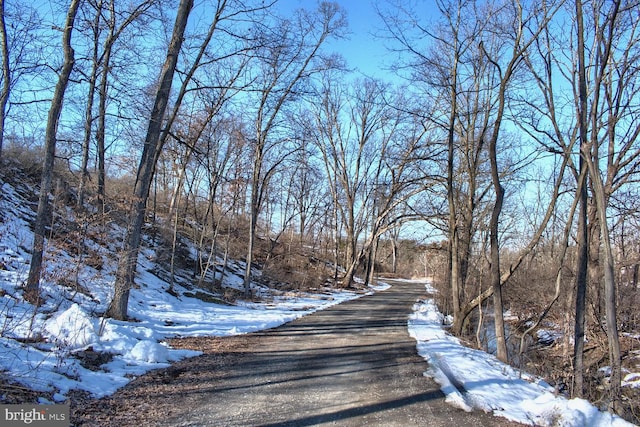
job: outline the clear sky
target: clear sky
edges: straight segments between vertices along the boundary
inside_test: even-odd
[[[362,73],[378,77],[382,77],[386,74],[384,62],[388,55],[382,40],[377,38],[373,35],[379,31],[382,25],[381,20],[377,14],[371,0],[338,0],[339,4],[346,9],[350,32],[349,39],[336,42],[335,47],[345,58],[350,67],[355,67]]]
[[[374,34],[380,30],[382,23],[373,4],[374,0],[333,0],[346,10],[350,33],[347,40],[331,41],[328,45],[330,49],[342,54],[345,58],[349,68],[354,68],[363,73],[374,77],[387,78],[384,64],[389,62],[387,53],[383,41],[375,38]],[[317,0],[279,0],[279,6],[283,11],[304,8],[313,9],[317,4]]]

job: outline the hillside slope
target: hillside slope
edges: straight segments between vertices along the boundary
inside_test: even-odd
[[[111,298],[119,244],[125,230],[114,221],[105,223],[80,218],[75,210],[63,204],[56,205],[52,220],[54,226],[47,243],[44,269],[41,282],[42,305],[37,307],[23,301],[21,287],[27,277],[33,235],[30,226],[34,217],[36,188],[18,167],[6,170],[0,182],[0,369],[2,373],[2,403],[66,401],[75,391],[85,392],[95,397],[107,395],[148,370],[165,367],[172,362],[198,353],[193,351],[172,349],[164,342],[172,337],[221,336],[234,335],[276,326],[321,308],[358,296],[354,290],[338,292],[328,288],[317,289],[310,293],[290,290],[282,291],[252,282],[254,301],[225,301],[225,290],[241,290],[244,264],[238,261],[229,262],[225,274],[216,276],[221,282],[220,293],[194,287],[189,272],[176,269],[172,286],[166,281],[171,275],[158,253],[168,250],[157,241],[146,235],[138,261],[137,287],[131,291],[129,307],[130,322],[122,322],[102,317]]]

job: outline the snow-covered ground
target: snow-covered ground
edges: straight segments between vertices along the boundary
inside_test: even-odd
[[[430,365],[429,371],[424,374],[432,377],[438,382],[449,403],[468,411],[478,409],[528,425],[543,426],[579,427],[588,426],[632,426],[628,422],[607,412],[602,412],[585,400],[581,399],[567,399],[554,393],[554,389],[540,378],[536,378],[524,372],[517,371],[485,352],[468,348],[462,345],[457,338],[450,335],[443,329],[444,319],[432,299],[416,303],[414,311],[409,320],[409,332],[417,341],[418,352]],[[425,285],[428,291],[433,292],[429,285]]]
[[[168,366],[171,362],[199,354],[193,351],[172,349],[165,342],[171,337],[228,336],[274,327],[299,317],[361,295],[351,292],[333,292],[272,294],[254,283],[254,290],[263,296],[264,303],[216,304],[189,296],[195,291],[178,285],[171,293],[155,260],[156,254],[148,248],[140,254],[136,289],[131,290],[129,312],[132,321],[126,322],[100,317],[111,298],[115,267],[114,252],[86,237],[83,242],[93,255],[104,260],[98,269],[60,249],[49,246],[41,288],[45,303],[37,309],[23,300],[21,286],[26,278],[30,256],[28,251],[33,237],[28,225],[34,212],[10,184],[0,182],[0,357],[0,376],[48,393],[51,399],[43,399],[42,403],[65,401],[72,389],[84,390],[98,397],[111,394],[134,378],[150,370]],[[432,301],[417,303],[408,324],[410,332],[416,339],[419,353],[428,360],[431,370],[425,374],[432,376],[441,384],[449,402],[466,410],[479,409],[531,425],[552,426],[621,426],[630,424],[597,409],[584,400],[569,400],[555,395],[552,388],[540,380],[506,366],[486,353],[466,348],[444,331],[442,317]],[[232,272],[224,277],[225,286],[238,289],[241,285],[240,275]],[[109,355],[102,363],[86,364],[79,355]],[[242,265],[232,265],[233,270],[242,271]],[[74,287],[74,283],[82,283],[82,288]]]
[[[200,336],[230,336],[275,327],[306,314],[360,296],[352,292],[337,292],[322,295],[304,294],[294,297],[280,297],[269,303],[251,303],[228,306],[204,302],[196,298],[174,297],[166,292],[166,284],[150,275],[142,280],[142,287],[132,291],[129,314],[135,321],[127,322],[93,316],[79,303],[63,302],[57,310],[47,314],[35,313],[32,307],[15,299],[16,288],[4,281],[0,285],[5,292],[0,320],[5,326],[5,334],[0,340],[0,368],[5,374],[36,390],[49,391],[55,390],[54,400],[64,401],[68,392],[73,389],[85,390],[98,397],[111,394],[137,376],[150,370],[168,366],[170,362],[200,354],[194,351],[170,349],[165,342],[168,338]],[[112,355],[113,359],[97,370],[92,370],[83,366],[79,358],[73,356],[87,350]],[[25,343],[29,337],[37,337],[36,343]]]
[[[112,296],[116,261],[116,248],[108,248],[92,240],[89,232],[82,242],[88,253],[101,260],[98,267],[71,255],[60,247],[47,247],[41,290],[44,303],[39,309],[23,300],[22,287],[28,272],[33,234],[28,226],[34,215],[33,208],[21,195],[33,190],[24,187],[19,192],[11,184],[0,182],[0,375],[11,381],[16,381],[34,390],[48,392],[54,402],[65,401],[72,389],[84,390],[98,397],[111,394],[134,378],[150,370],[168,366],[171,362],[199,354],[193,351],[173,349],[166,344],[167,338],[182,337],[235,335],[274,327],[315,311],[363,295],[348,291],[319,290],[315,293],[273,291],[256,283],[251,284],[253,292],[261,297],[261,303],[240,302],[230,305],[211,303],[194,296],[198,292],[210,297],[216,297],[201,290],[175,285],[172,292],[168,292],[167,272],[162,270],[155,261],[157,256],[148,243],[138,258],[137,288],[131,289],[128,314],[132,321],[125,322],[102,317]],[[224,287],[241,290],[243,264],[231,262],[224,278]],[[107,232],[116,237],[123,233],[114,224]]]
[[[92,315],[93,311],[104,311],[104,301],[110,301],[107,289],[110,285],[108,277],[101,279],[94,289],[103,289],[105,295],[89,301],[83,294],[62,295],[73,291],[58,292],[58,286],[44,285],[44,290],[48,302],[38,310],[22,300],[20,285],[25,279],[24,274],[0,269],[0,323],[2,330],[0,341],[0,369],[4,375],[36,390],[54,392],[54,400],[63,402],[71,389],[85,390],[98,397],[110,394],[127,383],[133,378],[150,370],[168,366],[170,362],[199,354],[193,351],[172,349],[164,343],[168,338],[179,337],[235,335],[274,327],[323,308],[360,296],[348,291],[314,294],[299,293],[292,296],[276,296],[264,303],[239,303],[235,305],[214,304],[197,298],[173,295],[167,292],[167,284],[146,270],[152,268],[144,253],[140,258],[142,267],[138,280],[141,288],[130,291],[129,316],[134,320],[126,322]],[[111,355],[112,359],[98,370],[85,368],[77,356],[88,350]],[[0,257],[13,263],[26,265],[26,260],[5,246],[0,251]]]

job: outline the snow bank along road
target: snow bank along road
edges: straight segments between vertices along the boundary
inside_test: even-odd
[[[446,404],[437,383],[423,375],[428,365],[417,353],[415,340],[408,335],[407,320],[413,305],[425,293],[423,284],[399,283],[387,290],[326,309],[271,330],[236,337],[190,339],[187,343],[199,345],[206,353],[201,356],[181,361],[167,370],[155,371],[137,379],[112,396],[77,409],[75,423],[81,425],[228,426],[301,426],[324,425],[359,426],[500,426],[517,425],[504,419],[480,412],[467,413]]]

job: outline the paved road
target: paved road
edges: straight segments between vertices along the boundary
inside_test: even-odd
[[[145,386],[120,398],[126,400],[141,394],[148,395],[138,407],[141,412],[157,413],[152,424],[167,426],[303,426],[328,425],[351,426],[499,426],[516,425],[503,419],[479,412],[467,413],[446,404],[437,384],[423,375],[428,365],[416,352],[416,343],[407,333],[407,319],[415,301],[425,294],[424,285],[400,283],[385,291],[335,306],[269,331],[246,335],[238,345],[229,346],[178,365],[173,372],[155,373],[155,382],[165,384],[162,388]],[[125,425],[132,421],[130,417],[114,424]],[[164,413],[161,404],[169,407]]]

